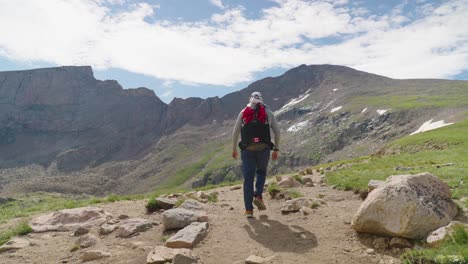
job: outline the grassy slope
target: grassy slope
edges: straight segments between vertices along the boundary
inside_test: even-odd
[[[386,152],[397,153],[387,155],[364,157],[354,160],[339,162],[337,163],[347,163],[354,164],[349,167],[335,171],[327,174],[328,183],[344,189],[367,189],[367,184],[370,179],[385,180],[388,176],[399,174],[411,174],[428,171],[436,175],[449,184],[452,189],[453,198],[468,197],[468,120],[456,124],[438,129],[402,138],[393,142],[386,147]],[[442,166],[438,169],[437,165],[449,164],[453,162],[453,166]],[[396,167],[401,167],[406,169],[397,171]]]

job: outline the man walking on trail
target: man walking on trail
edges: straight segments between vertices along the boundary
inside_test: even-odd
[[[280,134],[277,122],[273,113],[268,106],[264,104],[262,94],[259,92],[252,93],[248,104],[239,114],[234,128],[232,137],[233,149],[232,156],[235,160],[238,157],[237,144],[241,150],[242,171],[244,179],[243,187],[245,210],[245,215],[249,218],[253,217],[253,203],[257,206],[259,210],[266,210],[262,195],[266,177],[266,171],[270,156],[270,150],[273,150],[271,158],[275,161],[278,157]],[[270,128],[273,130],[275,138],[275,144],[271,143]],[[241,140],[238,144],[239,134],[241,135]],[[254,180],[256,177],[255,188],[254,187]]]

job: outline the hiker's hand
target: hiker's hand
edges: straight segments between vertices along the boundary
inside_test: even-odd
[[[279,153],[276,149],[276,151],[273,151],[272,154],[272,160],[277,160],[279,155]]]
[[[232,157],[235,159],[237,159],[238,155],[238,153],[235,149],[232,153]]]

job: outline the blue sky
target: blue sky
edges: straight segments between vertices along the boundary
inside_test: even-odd
[[[301,64],[338,64],[394,78],[423,78],[468,79],[468,26],[468,0],[437,1],[421,0],[350,1],[346,0],[325,0],[321,1],[299,0],[156,0],[149,1],[131,0],[24,0],[20,1],[0,0],[0,71],[69,65],[92,65],[97,79],[116,79],[125,88],[146,87],[153,89],[163,101],[169,102],[175,97],[202,97],[219,96],[244,88],[253,81],[269,76],[277,76]]]

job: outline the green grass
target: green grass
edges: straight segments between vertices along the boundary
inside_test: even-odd
[[[303,197],[304,197],[304,194],[303,194],[296,190],[288,190],[287,192],[292,199]]]
[[[394,92],[392,96],[385,95],[367,96],[358,96],[351,99],[353,109],[358,110],[362,109],[362,105],[369,105],[381,108],[404,109],[408,109],[430,107],[464,107],[468,106],[468,85],[465,83],[459,83],[457,84],[448,84],[438,88],[436,93],[439,95],[431,95],[431,92],[426,90],[418,92],[419,91],[408,92],[408,90]]]
[[[456,226],[453,232],[448,239],[442,242],[442,244],[435,248],[429,248],[418,250],[412,250],[405,253],[401,255],[401,259],[404,264],[422,263],[426,264],[443,264],[468,263],[468,231],[461,226]]]
[[[0,245],[2,245],[10,240],[12,237],[17,236],[22,236],[32,232],[32,228],[30,227],[26,221],[21,221],[21,222],[17,224],[14,228],[7,230],[6,232],[0,233]]]
[[[453,198],[468,197],[468,191],[468,149],[468,121],[464,121],[453,125],[430,131],[402,138],[393,142],[386,146],[387,151],[395,154],[366,157],[348,161],[347,162],[353,164],[349,167],[326,173],[328,184],[335,185],[339,188],[348,190],[352,189],[357,190],[363,190],[367,189],[367,184],[371,179],[380,180],[385,180],[389,175],[408,174],[414,174],[422,172],[430,172],[437,176],[448,184],[452,190]],[[437,169],[437,165],[447,164],[452,162],[454,166],[443,166]],[[315,167],[324,167],[331,166],[331,164],[323,164]],[[397,167],[409,168],[407,170],[396,170]],[[466,184],[459,184],[463,180]],[[334,164],[341,163],[336,161]]]

